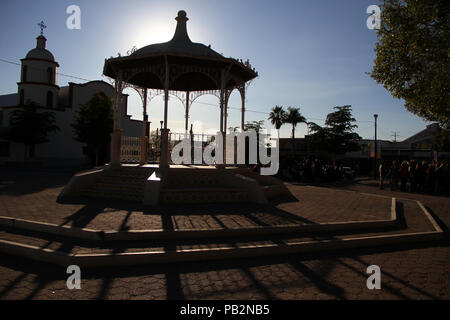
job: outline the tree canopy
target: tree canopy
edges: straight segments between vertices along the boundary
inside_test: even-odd
[[[371,77],[381,84],[396,98],[404,99],[407,110],[429,121],[436,121],[446,128],[450,125],[450,48],[450,3],[446,0],[384,0],[381,9],[381,23],[378,32],[378,42],[375,49],[376,57]]]
[[[308,138],[309,149],[312,151],[329,153],[334,154],[343,154],[352,151],[358,151],[360,148],[357,142],[361,137],[353,131],[358,127],[353,123],[357,120],[352,115],[352,110],[350,105],[340,106],[334,108],[336,111],[327,115],[324,128],[312,122],[308,124],[312,133]]]
[[[19,143],[23,143],[25,146],[25,158],[30,157],[34,157],[34,146],[37,144],[41,144],[49,141],[48,137],[50,133],[58,131],[59,127],[56,125],[55,114],[49,111],[38,112],[39,107],[34,103],[22,106],[19,108],[11,112],[9,127],[3,136],[8,140]]]
[[[268,118],[278,131],[281,127],[286,121],[287,113],[283,108],[284,107],[276,105],[278,106],[273,107],[269,115],[269,118]]]
[[[440,152],[450,152],[450,129],[440,128],[439,128],[437,132],[435,134],[433,138],[432,144],[433,150]]]
[[[292,131],[291,135],[292,139],[295,139],[295,129],[298,123],[306,123],[306,119],[300,112],[300,108],[298,108],[288,107],[287,112],[285,119],[285,123],[288,123],[292,125]]]
[[[95,93],[87,103],[80,105],[80,106],[76,113],[74,122],[72,125],[75,135],[74,140],[81,142],[86,143],[88,149],[94,152],[95,160],[95,165],[98,165],[98,161],[99,151],[107,146],[110,140],[110,135],[113,129],[113,112],[111,99],[102,93]]]

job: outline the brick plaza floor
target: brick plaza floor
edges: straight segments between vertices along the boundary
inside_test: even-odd
[[[73,226],[107,230],[157,229],[228,228],[243,226],[291,224],[318,222],[335,222],[353,220],[375,220],[388,218],[391,197],[420,200],[436,219],[447,233],[446,239],[439,242],[365,250],[351,250],[284,257],[180,264],[82,270],[82,290],[68,290],[66,286],[66,272],[65,268],[0,254],[0,299],[294,299],[450,299],[448,270],[450,265],[450,249],[448,237],[448,227],[450,223],[450,198],[379,190],[371,180],[360,180],[354,183],[323,187],[289,184],[289,189],[300,201],[280,204],[271,207],[246,205],[176,207],[170,206],[160,207],[151,212],[142,211],[140,207],[125,205],[118,209],[99,204],[87,205],[56,204],[56,197],[70,177],[70,173],[58,172],[2,172],[0,174],[0,215]],[[366,267],[373,264],[379,265],[382,271],[382,290],[367,290],[366,285]],[[162,215],[171,217],[163,220]]]

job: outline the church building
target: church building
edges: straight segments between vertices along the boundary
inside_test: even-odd
[[[50,111],[54,113],[59,131],[49,134],[49,142],[35,145],[35,159],[41,163],[50,164],[81,165],[87,162],[86,145],[74,140],[74,131],[71,125],[74,121],[76,113],[80,105],[90,100],[94,94],[101,92],[112,99],[114,95],[114,88],[109,83],[100,80],[83,83],[68,82],[68,86],[58,87],[58,71],[59,65],[50,51],[46,49],[46,39],[41,33],[37,38],[36,47],[28,52],[25,58],[21,59],[21,74],[16,93],[0,95],[0,132],[6,130],[9,125],[11,112],[24,105],[34,105],[42,111]],[[142,137],[142,121],[133,119],[127,113],[128,95],[122,94],[120,109],[120,121],[124,136],[133,137]],[[24,161],[25,148],[23,144],[13,142],[0,138],[0,164],[22,162]]]

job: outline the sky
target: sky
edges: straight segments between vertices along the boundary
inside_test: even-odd
[[[319,1],[285,0],[274,1],[260,0],[144,0],[119,1],[115,0],[78,1],[52,0],[27,1],[19,0],[2,0],[0,4],[0,58],[18,63],[35,46],[40,30],[37,23],[43,20],[48,27],[43,31],[47,41],[47,49],[51,51],[59,65],[58,86],[65,86],[69,82],[82,83],[87,81],[64,76],[68,75],[89,80],[107,80],[102,74],[105,59],[118,54],[125,55],[134,45],[138,48],[151,44],[170,41],[176,28],[175,18],[179,10],[185,10],[189,19],[187,26],[190,40],[204,44],[227,57],[249,59],[260,75],[248,87],[246,121],[265,120],[266,129],[274,128],[267,119],[269,111],[276,105],[298,107],[307,120],[323,125],[326,116],[336,106],[351,105],[360,136],[367,139],[374,138],[374,114],[378,114],[378,139],[393,140],[393,133],[397,132],[397,140],[402,140],[424,129],[428,123],[406,110],[403,101],[395,98],[367,74],[372,68],[375,57],[376,32],[367,28],[366,21],[370,15],[366,13],[367,6],[380,4],[378,0],[323,0]],[[219,100],[214,96],[203,96],[192,104],[189,123],[194,123],[194,131],[216,131],[219,126]],[[0,95],[15,93],[20,76],[20,66],[0,61]],[[175,98],[171,98],[169,104],[168,125],[172,132],[182,132],[184,128],[184,106]],[[163,99],[155,96],[148,106],[149,119],[154,129],[163,117]],[[129,114],[136,119],[142,119],[142,103],[137,93],[128,88],[125,93],[129,94]],[[66,22],[69,17],[66,10],[72,4],[81,8],[81,29],[67,29]],[[228,127],[240,126],[240,110],[229,109]],[[229,101],[230,108],[240,108],[240,94],[235,90]],[[295,137],[303,137],[307,132],[306,124],[298,124]],[[290,137],[291,125],[285,124],[280,131],[280,137]]]

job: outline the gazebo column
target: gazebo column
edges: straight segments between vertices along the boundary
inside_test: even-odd
[[[224,131],[226,134],[227,130],[227,124],[228,108],[228,99],[225,99],[224,108]]]
[[[148,159],[148,147],[147,126],[147,122],[148,118],[147,111],[147,88],[144,88],[143,97],[143,116],[142,129],[141,146],[140,165],[143,165],[147,163]]]
[[[169,90],[169,67],[168,62],[166,57],[165,83],[164,94],[164,125],[162,130],[161,128],[161,148],[160,153],[161,151],[160,162],[160,168],[169,168],[169,131],[171,131],[167,128],[168,116],[168,112]]]
[[[122,131],[120,128],[120,109],[122,90],[122,73],[123,72],[119,71],[115,84],[114,104],[113,109],[114,113],[113,114],[114,118],[113,125],[113,132],[111,136],[110,162],[112,166],[120,166],[121,164],[120,158],[121,150],[121,137]]]
[[[186,93],[185,117],[185,129],[186,133],[188,131],[189,123],[189,118],[190,100],[190,96],[189,98],[190,93],[188,90]]]
[[[223,142],[222,151],[223,149],[223,164],[216,164],[217,169],[218,168],[223,168],[226,163],[226,132],[224,126],[225,125],[224,120],[225,112],[224,114],[225,102],[225,70],[222,70],[221,75],[221,81],[220,86],[221,84],[220,95],[220,132],[223,138],[222,140]]]
[[[241,90],[239,90],[241,95],[241,101],[242,105],[241,110],[241,129],[242,133],[244,131],[245,123],[245,94],[246,96],[245,89],[245,83],[242,89],[241,87]]]

